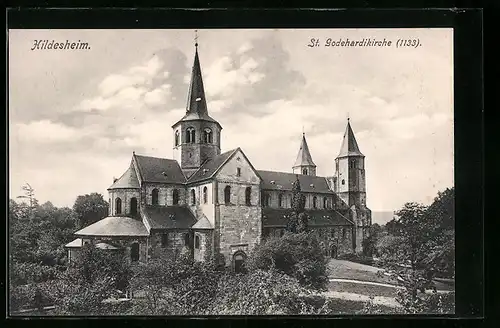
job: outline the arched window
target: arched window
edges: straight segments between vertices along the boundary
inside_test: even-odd
[[[244,263],[246,258],[246,254],[242,251],[237,251],[233,256],[233,260],[234,270],[236,273],[240,273],[244,272]]]
[[[203,200],[204,204],[207,204],[208,200],[208,190],[206,186],[203,189]]]
[[[158,201],[159,193],[158,188],[157,190],[156,188],[152,190],[152,205],[158,205]]]
[[[195,143],[195,129],[191,127],[186,129],[186,143]]]
[[[308,173],[308,172],[307,168],[303,168],[302,173],[303,175],[307,175]]]
[[[346,180],[342,179],[342,185],[345,185],[345,181]]]
[[[226,204],[229,204],[231,200],[231,188],[229,185],[224,188],[224,200]]]
[[[138,261],[139,259],[139,244],[137,243],[133,243],[131,246],[131,250],[130,254],[132,262],[133,261]]]
[[[315,195],[313,198],[313,208],[316,209],[317,207],[317,198]]]
[[[197,235],[195,237],[195,249],[200,249],[200,237],[201,236]]]
[[[279,205],[277,206],[282,207],[283,207],[283,196],[284,195],[280,194],[278,196],[278,203]]]
[[[138,206],[137,198],[133,197],[132,197],[130,201],[130,214],[132,215],[136,215],[137,213],[137,204]]]
[[[195,190],[193,189],[191,189],[191,205],[196,205],[196,199]]]
[[[122,202],[120,198],[116,198],[115,203],[115,213],[117,214],[121,214],[122,212]]]
[[[212,143],[213,141],[213,139],[212,130],[208,128],[207,127],[204,131],[204,137],[203,139],[205,143]]]
[[[351,168],[356,168],[356,160],[351,160],[350,165]]]
[[[179,191],[176,189],[174,189],[172,193],[173,203],[173,205],[178,205],[179,203]]]
[[[323,200],[323,208],[325,208],[325,210],[328,206],[328,201],[327,197],[324,197]]]
[[[189,233],[185,233],[184,236],[184,242],[185,246],[188,246],[189,248],[190,244],[190,240]]]
[[[245,202],[247,206],[251,205],[251,187],[246,187],[245,192]]]
[[[344,228],[342,228],[342,238],[345,238],[346,236],[346,229]]]
[[[180,135],[178,130],[176,131],[175,132],[175,146],[179,146],[180,142]]]
[[[269,202],[270,198],[268,193],[264,192],[262,192],[261,196],[261,200],[262,206],[266,207],[269,206]]]

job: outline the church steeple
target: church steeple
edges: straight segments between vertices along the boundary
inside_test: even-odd
[[[221,126],[216,120],[209,116],[207,106],[199,56],[198,51],[198,44],[196,36],[195,47],[194,62],[192,68],[185,115],[176,123],[172,126],[174,134],[174,158],[178,161],[186,176],[188,177],[202,165],[207,160],[220,154]]]
[[[339,155],[338,154],[337,158],[351,156],[360,156],[364,157],[364,156],[360,151],[353,131],[351,127],[349,117],[346,129],[344,135]]]
[[[311,175],[316,176],[316,166],[313,161],[309,149],[306,139],[305,134],[303,132],[301,144],[299,150],[295,163],[293,167],[293,173],[307,175]]]

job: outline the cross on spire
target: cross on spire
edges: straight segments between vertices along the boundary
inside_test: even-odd
[[[195,47],[199,46],[198,45],[198,32],[199,31],[195,30],[195,39],[194,37],[195,43]]]

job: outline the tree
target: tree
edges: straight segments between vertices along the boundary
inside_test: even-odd
[[[305,198],[301,191],[300,181],[299,180],[298,175],[296,175],[296,179],[292,186],[292,212],[289,219],[287,226],[287,230],[293,233],[299,233],[307,231],[308,227],[308,217],[305,211]]]
[[[249,271],[262,270],[276,270],[295,278],[302,286],[315,289],[324,289],[328,281],[327,272],[327,263],[316,236],[312,233],[302,233],[298,234],[286,233],[283,237],[279,238],[275,237],[270,237],[263,243],[257,246],[250,255],[247,261],[247,267]]]
[[[377,243],[377,241],[381,238],[383,233],[383,229],[379,224],[375,223],[370,226],[369,230],[368,237],[366,238],[362,241],[363,247],[363,255],[371,257],[374,256],[378,256]]]
[[[78,226],[82,228],[92,224],[102,219],[108,215],[108,209],[109,205],[104,199],[102,195],[98,193],[89,194],[78,196],[74,204],[73,209],[74,212],[78,221]]]

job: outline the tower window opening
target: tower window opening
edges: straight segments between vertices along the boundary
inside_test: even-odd
[[[195,143],[195,129],[191,127],[186,130],[186,142],[189,143]]]
[[[317,198],[315,195],[313,198],[313,208],[316,209],[317,207]]]
[[[179,146],[180,142],[180,135],[178,130],[176,131],[175,132],[175,146]]]
[[[229,204],[231,200],[231,188],[230,186],[226,186],[224,189],[224,199],[226,204]]]
[[[350,164],[350,168],[356,168],[356,161],[355,160],[351,160]]]
[[[279,193],[278,198],[279,207],[283,207],[283,196],[284,195],[280,194]]]
[[[307,167],[306,169],[305,167],[302,171],[303,176],[304,175],[307,175],[308,173]]]
[[[207,127],[204,131],[204,143],[212,143],[213,141],[213,137],[212,130],[208,128]]]
[[[191,205],[196,205],[196,199],[195,190],[193,189],[191,189]]]
[[[327,197],[324,197],[323,200],[323,208],[327,208],[328,206],[328,201]]]
[[[238,167],[237,170],[237,176],[240,177],[241,175],[241,168]]]
[[[247,187],[245,190],[245,202],[247,206],[251,205],[251,187]]]
[[[203,200],[204,204],[207,204],[208,200],[208,188],[205,186],[203,189]]]

